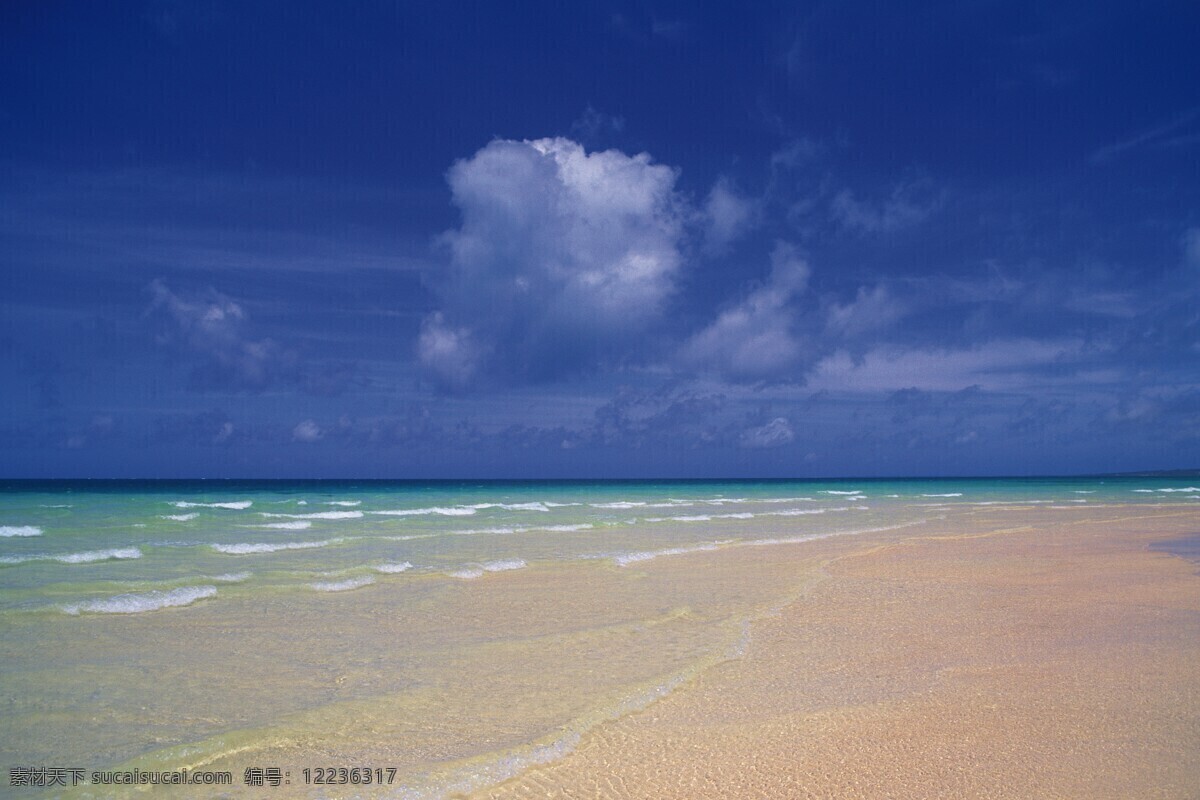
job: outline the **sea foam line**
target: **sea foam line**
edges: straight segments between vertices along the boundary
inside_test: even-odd
[[[110,560],[124,560],[141,558],[143,554],[140,549],[133,547],[91,551],[87,551],[65,554],[34,554],[22,556],[12,556],[0,557],[0,564],[7,564],[11,565],[35,561],[51,560],[71,564],[82,564]]]
[[[611,558],[618,566],[626,566],[630,564],[650,560],[664,556],[679,555],[716,550],[725,545],[729,544],[732,540],[724,540],[726,541],[707,543],[699,545],[660,549],[661,550],[631,552],[612,554],[600,557]]]
[[[260,512],[261,516],[269,518],[281,518],[310,520],[314,519],[329,520],[358,519],[364,516],[363,512],[359,511],[329,511],[325,512],[318,512],[303,514]]]
[[[248,526],[240,526],[242,527],[266,529],[301,530],[305,530],[311,528],[312,522],[308,520],[293,520],[293,521],[273,523],[266,523],[258,525]]]
[[[182,587],[168,591],[154,591],[138,594],[134,593],[121,595],[101,600],[95,600],[61,606],[66,614],[77,615],[85,612],[98,613],[139,613],[156,610],[163,608],[190,605],[198,600],[213,597],[218,593],[215,586]]]
[[[525,568],[527,564],[524,560],[515,558],[488,562],[475,567],[469,567],[447,573],[452,577],[467,580],[475,579],[481,577],[486,573],[508,571]]]
[[[218,552],[236,555],[269,553],[278,551],[317,548],[324,547],[343,540],[339,539],[328,539],[328,540],[297,542],[217,544],[210,545],[212,549]]]
[[[227,509],[232,510],[243,510],[250,507],[254,503],[251,501],[219,502],[210,503],[181,501],[176,501],[171,504],[178,508],[194,508],[198,507]]]
[[[0,526],[0,537],[31,537],[43,535],[43,531],[40,527],[24,525],[25,526]]]
[[[472,508],[478,510],[494,508],[499,508],[505,510],[521,510],[545,512],[549,511],[549,506],[543,502],[536,502],[514,503],[484,503],[472,504],[462,508]]]
[[[468,795],[485,787],[498,785],[534,767],[560,760],[577,748],[586,733],[604,723],[617,720],[645,709],[712,667],[744,656],[750,641],[750,625],[748,620],[742,622],[737,640],[720,652],[702,658],[696,663],[654,681],[641,684],[628,695],[612,704],[578,718],[557,733],[529,744],[509,749],[485,764],[466,762],[423,776],[422,784],[401,787],[395,796],[407,800],[429,800]]]
[[[592,529],[594,525],[587,523],[552,525],[544,526],[513,526],[458,530],[451,532],[455,535],[474,535],[483,534],[504,535],[531,532],[571,532]]]
[[[696,515],[681,515],[666,517],[648,517],[643,520],[651,523],[668,522],[705,522],[717,519],[750,519],[762,516],[782,516],[786,517],[816,515],[854,510],[870,510],[865,506],[858,506],[852,507],[844,506],[831,508],[787,509],[775,511],[743,512],[737,512],[722,514]]]
[[[362,576],[339,581],[323,582],[316,582],[309,584],[310,588],[318,591],[329,592],[336,592],[352,590],[375,583],[375,578],[368,576]]]
[[[476,514],[478,509],[467,506],[455,506],[453,507],[433,507],[410,509],[406,509],[371,511],[370,514],[389,516],[434,515],[455,516],[468,516]]]

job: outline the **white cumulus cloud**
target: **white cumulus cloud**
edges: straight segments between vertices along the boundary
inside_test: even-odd
[[[551,378],[607,360],[617,360],[638,342],[638,335],[656,320],[675,285],[682,261],[680,248],[686,213],[675,193],[676,170],[653,162],[648,154],[628,155],[616,150],[587,153],[581,145],[564,137],[527,141],[496,140],[448,170],[453,202],[462,212],[462,225],[441,237],[449,260],[428,282],[439,298],[439,309],[425,318],[418,346],[420,361],[443,385],[463,387],[479,380],[509,381]]]

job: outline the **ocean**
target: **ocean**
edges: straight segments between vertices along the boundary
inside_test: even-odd
[[[7,482],[0,491],[0,768],[55,766],[87,771],[232,769],[235,783],[225,790],[155,787],[155,796],[257,796],[245,769],[271,769],[295,795],[441,797],[492,784],[568,752],[594,726],[649,705],[715,664],[744,655],[750,621],[799,596],[811,575],[770,567],[773,548],[905,530],[936,520],[945,525],[992,508],[1037,507],[1053,512],[1122,504],[1200,505],[1195,478],[1093,478],[791,481],[453,482],[291,481],[149,481]],[[313,769],[359,769],[352,793],[312,784]],[[72,796],[134,796],[139,788],[84,786],[49,790]],[[722,570],[722,555],[754,548],[761,560]]]

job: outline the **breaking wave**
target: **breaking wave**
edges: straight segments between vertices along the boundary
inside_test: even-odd
[[[527,564],[523,559],[505,559],[485,563],[475,567],[469,567],[447,573],[452,577],[469,580],[481,577],[486,573],[508,571],[525,568]]]
[[[42,535],[43,531],[40,527],[32,526],[0,526],[0,537],[32,537]]]
[[[218,593],[215,586],[182,587],[168,591],[154,591],[137,594],[125,594],[106,599],[88,601],[63,606],[62,610],[69,614],[76,615],[87,612],[94,613],[140,613],[168,607],[186,606],[199,600],[212,597]]]
[[[37,554],[22,556],[16,556],[0,557],[0,564],[18,564],[33,561],[51,560],[71,564],[80,564],[91,563],[109,560],[124,560],[142,558],[142,551],[135,547],[88,551],[65,554]]]
[[[359,511],[330,511],[326,512],[318,512],[303,514],[292,514],[282,513],[260,512],[262,516],[270,518],[311,519],[331,520],[352,519],[363,518],[363,512]]]
[[[433,507],[410,509],[386,510],[368,512],[372,514],[390,516],[430,515],[459,516],[467,516],[476,514],[478,509],[468,506],[457,506],[455,507]]]
[[[194,508],[198,507],[227,509],[232,510],[243,510],[250,507],[253,503],[252,501],[221,502],[209,503],[182,501],[176,501],[171,504],[178,508]]]
[[[347,591],[369,585],[375,582],[375,578],[368,576],[352,578],[339,581],[323,582],[315,582],[308,585],[316,591],[332,592]]]
[[[337,540],[326,540],[299,542],[257,543],[213,544],[212,549],[222,553],[235,555],[268,553],[285,550],[310,549],[328,546]]]

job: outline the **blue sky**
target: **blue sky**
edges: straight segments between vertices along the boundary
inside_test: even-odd
[[[0,474],[11,477],[739,477],[1081,473],[1200,467],[1200,8],[1190,2],[674,3],[132,2],[9,2],[0,12]]]

